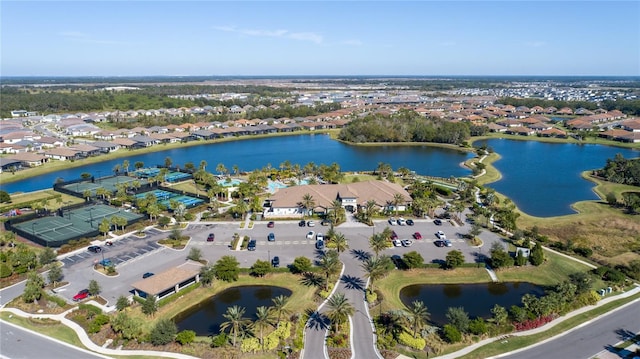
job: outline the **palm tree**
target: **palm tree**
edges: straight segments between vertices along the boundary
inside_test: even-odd
[[[262,347],[262,351],[264,351],[264,343],[263,336],[264,338],[263,332],[264,328],[271,325],[271,309],[264,306],[256,307],[256,318],[253,324],[253,326],[259,330],[260,334],[260,342]]]
[[[129,172],[129,168],[130,164],[129,160],[124,160],[122,166],[123,170],[124,168],[125,173],[128,173]]]
[[[403,195],[399,193],[395,193],[393,196],[393,198],[392,203],[393,203],[396,215],[396,217],[398,213],[398,209],[399,205],[405,202],[405,199]]]
[[[413,331],[413,337],[416,337],[417,330],[426,324],[429,319],[430,315],[427,308],[422,301],[414,301],[411,307],[408,308],[407,315],[407,320]]]
[[[341,293],[335,293],[327,302],[329,309],[327,312],[327,316],[336,326],[336,332],[339,332],[340,328],[340,324],[344,323],[348,318],[349,316],[353,315],[355,309],[345,296],[345,294],[340,292]]]
[[[277,313],[277,322],[279,323],[281,319],[282,315],[286,315],[290,314],[290,311],[286,308],[285,308],[288,303],[289,297],[287,297],[283,295],[276,296],[278,297],[272,298],[273,307],[270,307],[273,312]]]
[[[377,258],[379,254],[379,253],[390,246],[389,237],[385,236],[384,232],[379,232],[381,233],[376,233],[371,236],[369,240],[369,245],[376,255]]]
[[[375,200],[370,200],[366,202],[364,206],[364,210],[366,221],[368,222],[371,220],[372,216],[373,213],[377,204],[376,204]]]
[[[236,164],[235,163],[232,167],[234,174],[237,177],[239,174],[239,166]]]
[[[245,312],[245,308],[235,305],[231,307],[228,307],[226,313],[222,315],[228,321],[221,323],[220,327],[222,331],[223,331],[229,328],[233,338],[232,343],[235,348],[236,345],[236,339],[238,335],[242,333],[245,329],[246,325],[251,321],[243,316]]]
[[[205,160],[201,160],[199,165],[199,169],[203,171],[207,170],[206,169],[207,163]]]
[[[334,250],[328,250],[321,259],[319,263],[320,271],[325,274],[325,281],[324,285],[326,291],[328,282],[328,280],[331,274],[337,273],[340,269],[341,262],[339,261],[338,252]]]
[[[340,253],[349,248],[348,242],[346,238],[343,233],[337,232],[329,238],[334,243],[336,250]]]
[[[344,208],[342,207],[342,203],[340,200],[336,199],[336,200],[332,201],[331,206],[329,209],[329,214],[330,212],[332,219],[333,217],[333,223],[335,224],[339,223],[339,219],[342,219]]]
[[[316,204],[314,199],[313,196],[308,193],[305,193],[302,198],[302,200],[300,204],[303,208],[304,210],[303,215],[303,219],[305,218],[305,214],[307,213],[309,209],[313,209],[314,208]]]
[[[370,292],[373,292],[374,288],[374,281],[382,278],[386,276],[391,268],[390,263],[390,257],[382,255],[384,256],[372,258],[367,258],[362,265],[362,268],[366,271],[365,276],[369,278],[370,282]]]
[[[226,167],[225,167],[223,163],[219,163],[216,167],[216,171],[220,173],[223,177],[228,171]]]

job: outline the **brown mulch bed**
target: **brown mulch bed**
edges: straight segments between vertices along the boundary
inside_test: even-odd
[[[351,357],[351,350],[348,348],[327,348],[329,358],[332,359],[350,359]]]

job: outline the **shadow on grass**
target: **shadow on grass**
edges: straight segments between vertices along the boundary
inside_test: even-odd
[[[307,272],[308,273],[304,273],[300,281],[303,285],[308,286],[319,287],[324,284],[324,278],[316,274]]]

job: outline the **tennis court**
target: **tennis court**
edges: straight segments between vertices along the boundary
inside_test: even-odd
[[[91,192],[91,196],[96,196],[96,192],[99,188],[103,188],[111,193],[115,193],[120,185],[126,185],[130,188],[134,181],[138,181],[139,185],[142,186],[147,185],[148,181],[144,179],[140,179],[123,175],[121,176],[115,176],[99,178],[96,178],[94,182],[90,181],[90,180],[67,184],[61,187],[67,190],[82,195],[87,190]]]
[[[173,183],[193,178],[192,174],[176,171],[168,171],[164,176],[164,181]],[[158,176],[162,170],[159,168],[143,168],[145,169],[140,169],[134,172],[134,175],[141,178],[150,178]]]
[[[98,228],[103,219],[107,219],[111,224],[111,218],[115,216],[125,218],[128,224],[133,223],[143,218],[143,215],[125,211],[122,209],[105,205],[94,205],[68,210],[64,210],[63,216],[51,216],[38,218],[13,225],[19,234],[26,234],[28,238],[47,246],[56,247],[66,243],[70,240],[85,237],[91,237],[99,234]]]
[[[141,199],[146,197],[148,193],[152,193],[155,197],[158,202],[168,208],[171,208],[170,204],[173,200],[184,204],[186,208],[191,208],[199,205],[205,202],[201,199],[164,190],[157,189],[152,191],[138,194],[136,196],[137,199]]]

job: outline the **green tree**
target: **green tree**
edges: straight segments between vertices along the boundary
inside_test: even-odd
[[[407,314],[406,316],[408,323],[412,330],[412,334],[415,339],[418,330],[420,329],[428,322],[430,315],[427,308],[422,301],[414,301],[411,306],[407,308]]]
[[[344,234],[338,232],[331,236],[330,240],[333,244],[334,245],[339,254],[349,248],[348,242]]]
[[[54,250],[50,247],[46,247],[40,254],[39,257],[39,261],[41,265],[46,265],[51,263],[56,260],[57,255]]]
[[[104,235],[106,236],[110,230],[111,229],[111,225],[108,219],[104,218],[103,218],[98,227],[99,231]]]
[[[513,266],[514,262],[509,254],[499,242],[496,242],[492,245],[490,253],[491,255],[490,261],[491,265],[494,269],[505,268],[503,267]]]
[[[221,323],[220,328],[223,331],[229,329],[230,333],[232,336],[232,344],[235,348],[237,336],[244,332],[248,328],[246,328],[250,321],[249,319],[244,317],[245,309],[239,306],[235,305],[231,307],[228,307],[226,313],[222,315],[226,320],[225,322]]]
[[[128,307],[129,307],[130,304],[128,298],[122,295],[120,296],[119,296],[116,302],[116,308],[118,311],[122,311]]]
[[[536,242],[536,244],[532,250],[530,254],[529,259],[532,265],[537,266],[541,265],[544,261],[544,254],[542,246],[539,242]]]
[[[445,261],[446,265],[447,268],[451,268],[454,269],[464,264],[465,260],[464,256],[462,252],[458,250],[452,250],[447,253]]]
[[[48,279],[51,284],[55,287],[55,286],[63,277],[63,273],[60,265],[53,265],[47,274]]]
[[[5,190],[0,190],[0,203],[9,203],[11,202],[11,198],[7,191],[3,191]]]
[[[165,159],[164,163],[166,168],[167,168],[171,167],[172,163],[173,163],[171,157],[168,157],[168,155]]]
[[[271,271],[271,264],[267,261],[260,260],[258,259],[251,267],[250,269],[250,273],[252,276],[261,277],[265,276],[267,274]]]
[[[380,257],[370,258],[366,258],[362,265],[365,272],[365,276],[370,279],[370,285],[369,289],[372,293],[374,289],[374,282],[379,279],[383,278],[389,273],[391,266],[391,259],[387,256],[382,256]]]
[[[324,286],[327,290],[328,280],[331,275],[339,272],[341,268],[341,263],[339,259],[338,254],[335,250],[327,250],[319,261],[319,266],[320,270],[325,276]]]
[[[149,335],[151,343],[156,346],[159,345],[164,345],[173,342],[177,333],[177,328],[175,324],[172,320],[165,318],[161,318],[155,325],[152,329]]]
[[[613,206],[617,205],[617,198],[615,194],[616,193],[610,192],[606,194],[606,200],[609,205]]]
[[[505,324],[507,319],[508,319],[508,314],[507,310],[503,307],[497,304],[496,303],[492,309],[491,310],[491,314],[492,312],[494,322],[499,326]]]
[[[137,170],[142,169],[144,166],[144,162],[140,161],[136,161],[134,164],[134,168]]]
[[[449,307],[446,314],[446,317],[450,324],[460,331],[460,332],[465,333],[468,331],[470,319],[467,312],[465,312],[463,307]]]
[[[201,249],[196,247],[192,247],[190,250],[189,254],[187,257],[187,259],[194,261],[200,261],[202,258],[202,251]]]
[[[36,272],[29,272],[23,293],[22,298],[25,303],[30,303],[40,299],[42,295],[43,291],[44,283],[44,279]]]
[[[216,278],[225,281],[229,282],[233,281],[237,281],[240,270],[239,263],[235,257],[231,256],[224,256],[218,260],[214,266]]]
[[[272,305],[271,309],[277,316],[277,322],[278,324],[281,320],[282,316],[290,315],[290,311],[285,307],[288,303],[289,299],[289,297],[282,295],[272,298],[272,302],[273,306]]]
[[[403,256],[403,260],[406,265],[408,269],[420,268],[422,267],[424,263],[424,259],[421,255],[421,254],[416,251],[411,251],[409,252],[404,254]]]
[[[184,330],[176,334],[175,340],[182,345],[186,345],[194,342],[196,337],[196,332],[191,330]]]
[[[307,273],[311,270],[312,266],[312,263],[310,259],[306,257],[302,256],[295,258],[290,268],[290,270],[294,273],[298,274],[303,273]]]
[[[308,215],[309,210],[314,208],[316,204],[314,199],[313,196],[308,193],[305,193],[302,198],[302,200],[299,205],[303,208],[303,220],[305,217],[307,213]]]
[[[90,295],[95,297],[96,296],[101,293],[101,288],[99,284],[96,280],[90,280],[88,287],[89,293]]]
[[[352,315],[355,311],[355,309],[342,292],[337,292],[332,296],[328,299],[327,303],[328,309],[326,313],[327,316],[335,326],[336,332],[340,332],[340,325],[347,321],[348,317]]]
[[[264,351],[264,329],[271,325],[271,312],[268,308],[264,306],[256,307],[256,318],[253,324],[254,328],[258,329],[259,333],[259,337],[263,353]]]
[[[514,262],[516,266],[524,266],[527,262],[527,256],[526,258],[521,250],[518,250],[516,254],[515,260]]]
[[[148,295],[145,299],[142,304],[141,310],[145,315],[152,316],[157,312],[158,308],[157,299],[155,295]]]
[[[385,249],[389,248],[391,244],[388,237],[386,236],[385,232],[379,232],[381,233],[376,233],[371,236],[369,240],[369,246],[378,258],[379,253]]]
[[[460,331],[454,326],[450,324],[446,324],[443,328],[444,337],[451,343],[456,343],[461,341],[462,339],[462,335]]]
[[[470,321],[469,326],[469,331],[473,334],[477,335],[481,335],[487,333],[488,330],[487,325],[484,319],[480,317],[479,317]]]
[[[200,282],[201,282],[203,286],[207,286],[211,285],[212,282],[215,277],[215,269],[213,266],[209,265],[205,265],[200,268]]]
[[[131,317],[130,318],[126,312],[119,312],[111,321],[111,326],[114,332],[119,333],[123,339],[128,340],[137,339],[142,333],[143,323],[141,319]]]

